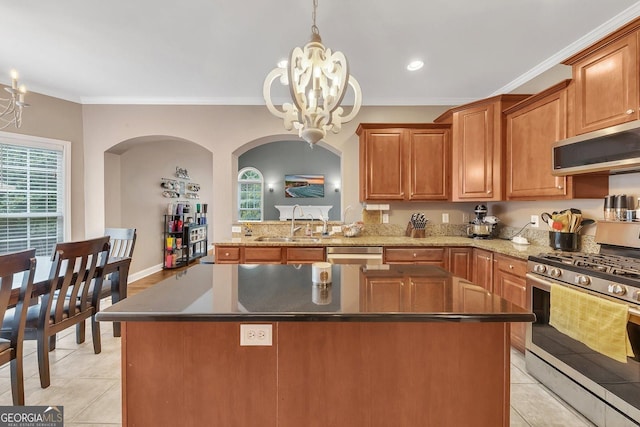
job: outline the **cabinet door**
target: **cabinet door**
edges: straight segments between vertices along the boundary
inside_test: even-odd
[[[406,129],[385,129],[383,130],[365,130],[360,142],[360,164],[361,200],[405,200],[405,152],[404,142],[406,133]]]
[[[258,263],[263,264],[274,263],[278,264],[282,263],[282,247],[245,247],[243,253],[244,251],[243,263]]]
[[[495,200],[500,200],[500,174],[501,154],[499,136],[496,138],[496,118],[500,119],[500,111],[495,112],[495,103],[491,103],[456,112],[453,116],[452,166],[452,200],[457,201],[482,200],[486,201]]]
[[[405,283],[404,278],[373,277],[361,276],[360,287],[360,310],[366,312],[400,312],[407,304],[408,293],[404,291]]]
[[[240,263],[241,255],[241,251],[240,247],[220,246],[215,246],[215,264],[236,264]]]
[[[409,200],[445,200],[449,199],[450,151],[450,129],[419,129],[421,130],[410,130],[409,145],[410,166],[407,168],[410,175],[409,180]]]
[[[567,189],[567,177],[552,176],[552,153],[551,146],[555,142],[566,138],[567,102],[567,90],[562,90],[507,116],[507,141],[506,145],[507,159],[506,163],[507,179],[507,199],[529,199],[541,197],[563,198],[568,196]]]
[[[493,290],[493,253],[490,251],[474,248],[473,251],[473,267],[472,282],[477,285],[491,291]]]
[[[639,99],[638,86],[639,73],[638,66],[638,48],[637,33],[633,33],[598,50],[573,64],[573,75],[576,82],[575,125],[576,135],[639,119],[638,108]]]
[[[472,259],[472,248],[459,248],[453,247],[449,249],[449,271],[453,273],[455,276],[470,280],[472,277],[472,268],[473,264]]]
[[[448,281],[442,278],[411,278],[409,284],[409,305],[405,311],[416,312],[444,312],[451,310],[452,298],[450,294],[451,287]]]
[[[526,275],[526,263],[527,262],[499,254],[495,255],[494,292],[506,300],[521,307],[531,309],[531,307],[527,307],[527,291],[525,273]],[[526,334],[526,323],[511,323],[511,345],[523,353]]]
[[[322,247],[286,247],[285,252],[286,262],[289,264],[310,263],[317,262],[321,262],[325,260],[325,249]]]

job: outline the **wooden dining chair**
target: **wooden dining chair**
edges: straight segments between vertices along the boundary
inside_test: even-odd
[[[2,330],[0,334],[0,366],[10,362],[12,396],[14,405],[25,405],[23,370],[23,338],[25,326],[26,314],[32,292],[36,264],[35,249],[30,249],[19,252],[0,255],[0,319],[8,319],[2,323]],[[20,286],[19,298],[15,308],[9,309],[10,298],[14,282],[14,275],[22,272],[22,282]]]
[[[95,239],[57,244],[54,251],[53,261],[49,277],[50,291],[42,296],[39,303],[29,307],[26,318],[25,339],[36,339],[41,386],[46,389],[50,384],[49,359],[49,351],[55,348],[56,334],[69,327],[76,325],[76,342],[79,344],[85,341],[84,326],[85,319],[91,318],[92,333],[94,353],[101,353],[100,328],[93,315],[99,310],[99,295],[103,280],[102,273],[108,257],[109,247],[109,237],[105,236]]]
[[[109,258],[132,258],[137,235],[135,228],[105,228],[105,236],[110,236],[110,243],[111,247],[110,251]],[[126,289],[121,290],[122,283],[126,283],[126,278],[119,277],[120,272],[116,271],[104,277],[104,281],[101,289],[100,298],[106,298],[111,296],[112,305],[118,302],[122,299],[126,297]],[[121,337],[120,322],[113,322],[113,337]]]

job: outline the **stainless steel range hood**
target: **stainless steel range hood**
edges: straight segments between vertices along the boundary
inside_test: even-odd
[[[599,172],[606,172],[610,174],[634,172],[640,172],[640,120],[639,120],[580,135],[556,142],[552,147],[552,174],[557,176],[572,175]]]

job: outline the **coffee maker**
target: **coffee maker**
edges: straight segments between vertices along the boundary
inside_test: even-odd
[[[492,238],[498,222],[498,218],[494,216],[487,216],[488,211],[486,205],[477,205],[474,209],[475,217],[469,224],[467,227],[467,236],[472,238],[485,239]]]

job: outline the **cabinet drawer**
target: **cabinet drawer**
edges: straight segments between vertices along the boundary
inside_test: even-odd
[[[522,277],[524,277],[526,273],[527,265],[526,261],[502,255],[498,254],[494,254],[497,267],[499,270]]]
[[[240,263],[240,247],[215,247],[215,263]]]
[[[278,264],[282,262],[282,247],[244,247],[244,263],[278,263]]]
[[[289,247],[286,250],[286,259],[287,263],[302,263],[317,262],[321,262],[325,260],[325,249],[322,247],[295,248]]]
[[[446,253],[446,248],[385,248],[385,263],[425,263],[441,265],[445,265]]]

